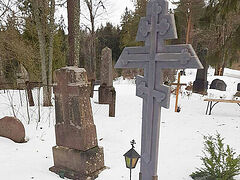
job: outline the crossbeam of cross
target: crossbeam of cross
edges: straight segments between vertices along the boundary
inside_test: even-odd
[[[144,41],[145,45],[142,47],[126,47],[120,56],[114,68],[144,68],[144,77],[140,76],[137,76],[136,81],[136,95],[143,98],[142,123],[141,157],[140,180],[148,180],[152,179],[157,180],[157,169],[158,159],[159,141],[160,125],[161,107],[169,108],[170,94],[170,90],[168,86],[163,85],[162,69],[175,69],[198,68],[203,68],[196,54],[191,45],[187,44],[181,45],[165,45],[165,40],[177,38],[174,16],[168,13],[168,2],[165,0],[149,0],[147,7],[147,12],[146,17],[141,17],[136,39],[138,41]]]

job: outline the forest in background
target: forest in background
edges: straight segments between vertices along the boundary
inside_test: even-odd
[[[43,85],[51,85],[53,72],[57,69],[66,66],[66,60],[68,57],[68,36],[65,31],[67,26],[62,18],[56,23],[55,16],[56,6],[64,6],[67,1],[43,0],[0,0],[0,69],[9,83],[16,82],[17,75],[16,71],[20,65],[24,66],[28,73],[29,81],[34,82],[42,82]],[[192,44],[197,53],[202,48],[208,48],[208,53],[207,60],[208,64],[216,68],[215,74],[222,75],[225,67],[231,67],[233,63],[238,62],[240,55],[240,4],[238,0],[180,0],[174,3],[177,9],[169,9],[170,13],[174,13],[178,35],[178,39],[174,40],[168,40],[166,44],[183,44],[188,43]],[[78,65],[85,68],[93,78],[98,79],[100,75],[101,51],[106,46],[112,49],[113,55],[113,64],[115,63],[124,47],[142,45],[142,43],[136,42],[135,39],[139,21],[142,16],[145,16],[147,0],[133,0],[135,9],[131,10],[126,9],[121,18],[121,24],[117,26],[107,23],[100,26],[96,27],[97,18],[109,10],[104,5],[105,1],[97,0],[83,0],[88,10],[88,14],[84,16],[90,21],[89,26],[82,26],[79,30],[79,60]],[[115,77],[120,76],[133,77],[137,74],[142,73],[141,70],[116,70]]]

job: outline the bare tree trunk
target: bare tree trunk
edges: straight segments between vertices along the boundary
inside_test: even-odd
[[[69,36],[68,34],[69,50],[69,55],[67,65],[70,66],[78,66],[79,64],[80,43],[79,45],[80,41],[80,0],[68,0],[67,2],[68,20],[68,28]]]
[[[34,103],[32,92],[32,89],[30,85],[30,82],[28,81],[25,82],[26,86],[26,89],[29,102],[30,107],[31,106],[32,106],[36,105]]]
[[[26,108],[27,112],[28,122],[26,123],[30,124],[30,119],[31,121],[29,111],[29,103],[27,94],[27,90],[25,89],[26,105],[27,105]]]
[[[192,15],[193,17],[192,12],[192,4],[190,0],[189,3],[189,4],[187,16],[187,25],[186,40],[186,44],[192,43],[192,34],[193,26],[192,17],[193,19]]]
[[[33,0],[31,1],[32,3],[33,11],[35,19],[37,31],[38,33],[39,46],[40,50],[41,66],[41,71],[43,87],[43,104],[44,106],[49,104],[48,92],[47,85],[48,84],[47,79],[46,62],[47,58],[46,51],[46,41],[45,37],[42,23],[40,19],[40,12],[39,7],[40,5],[39,0]]]
[[[48,82],[47,86],[48,90],[48,100],[49,106],[52,106],[51,98],[52,94],[52,70],[53,54],[53,46],[54,30],[54,21],[55,5],[55,0],[51,0],[50,15],[49,33],[49,54],[48,59],[49,57],[48,62]]]
[[[215,70],[214,75],[217,76],[220,74],[220,68],[219,64],[215,66]]]
[[[55,4],[55,0],[50,0],[51,3],[49,12],[48,11],[49,5],[49,0],[31,0],[32,5],[33,9],[33,13],[35,18],[36,26],[38,34],[39,46],[40,50],[41,66],[41,70],[43,89],[43,106],[52,106],[51,100],[52,90],[51,86],[52,82],[52,72],[53,50],[53,46],[54,26],[54,22]],[[49,38],[48,51],[47,48],[47,41],[46,37],[48,33]],[[49,27],[48,24],[48,19],[47,21],[48,12],[50,14]],[[48,31],[47,26],[49,29]],[[47,66],[48,63],[48,68]]]

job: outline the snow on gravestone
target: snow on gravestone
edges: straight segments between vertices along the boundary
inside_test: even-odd
[[[70,67],[65,67],[55,71],[57,84],[54,87],[55,100],[56,122],[55,129],[57,146],[53,147],[54,166],[49,169],[55,173],[64,172],[64,176],[65,176],[71,179],[86,179],[89,177],[96,177],[100,170],[104,169],[104,161],[103,148],[98,146],[96,128],[93,120],[91,103],[90,102],[90,85],[87,78],[87,73],[84,68]]]
[[[160,126],[161,107],[169,108],[170,95],[170,91],[169,87],[163,85],[163,80],[162,69],[175,69],[198,68],[203,68],[196,54],[191,45],[187,44],[181,45],[165,45],[165,40],[177,38],[176,28],[175,26],[174,15],[168,13],[168,2],[165,0],[149,0],[147,7],[147,12],[146,17],[141,18],[137,34],[137,41],[145,41],[145,46],[141,47],[126,47],[123,51],[114,68],[144,68],[144,77],[140,76],[137,76],[136,81],[136,94],[143,99],[142,122],[141,162],[140,173],[140,180],[158,180],[157,173],[159,140]]]
[[[25,140],[25,130],[23,125],[20,120],[14,117],[5,117],[1,119],[0,120],[0,136],[8,138],[14,141],[15,142],[19,143],[23,143]]]

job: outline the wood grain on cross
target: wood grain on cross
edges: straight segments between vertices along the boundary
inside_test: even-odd
[[[141,160],[140,177],[141,180],[150,180],[152,179],[157,180],[157,171],[159,144],[160,123],[161,107],[169,108],[170,94],[170,90],[168,86],[163,85],[163,80],[162,69],[170,69],[203,68],[196,54],[191,45],[187,44],[181,45],[165,45],[164,41],[168,39],[176,39],[177,36],[174,18],[173,14],[168,14],[168,2],[165,0],[149,0],[147,7],[147,12],[146,17],[142,17],[140,21],[136,41],[145,41],[145,46],[141,47],[128,47],[124,49],[115,66],[115,68],[144,68],[144,77],[140,76],[137,76],[136,81],[136,94],[143,99],[142,122]]]
[[[188,85],[184,83],[180,83],[181,72],[178,73],[178,77],[177,81],[178,79],[177,83],[172,83],[169,85],[176,85],[177,86],[176,91],[176,97],[175,108],[175,112],[178,112],[178,101],[179,93],[181,86],[185,86]]]

